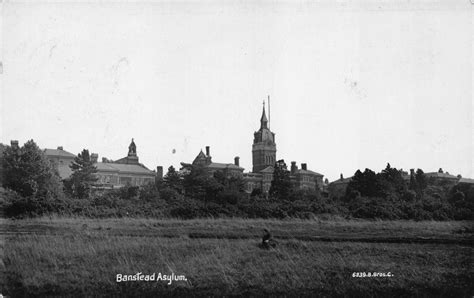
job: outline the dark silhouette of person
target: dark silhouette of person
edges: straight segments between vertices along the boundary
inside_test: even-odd
[[[275,247],[276,246],[276,242],[273,238],[269,230],[268,229],[264,229],[264,234],[262,238],[262,245],[261,243],[262,248],[266,248],[267,249],[271,247]]]

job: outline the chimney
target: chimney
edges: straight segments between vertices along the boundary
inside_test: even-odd
[[[307,164],[306,163],[302,163],[301,166],[302,170],[307,170]]]
[[[340,177],[341,180],[344,179],[343,174],[341,172]]]
[[[157,180],[162,180],[163,176],[163,167],[161,166],[157,166],[157,170],[156,177]]]
[[[234,159],[234,163],[236,166],[240,166],[239,163],[239,161],[240,157],[236,156]]]
[[[98,159],[98,154],[96,153],[92,153],[91,156],[91,160],[93,163],[97,163]]]
[[[19,140],[11,140],[11,146],[13,149],[17,149],[19,148],[18,141]]]
[[[291,168],[290,168],[292,176],[298,169],[296,165],[296,161],[292,161],[291,164]]]
[[[209,157],[210,155],[210,146],[206,146],[206,156]]]
[[[57,150],[63,150],[63,146],[59,146],[58,145]]]

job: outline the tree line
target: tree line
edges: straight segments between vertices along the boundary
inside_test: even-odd
[[[250,193],[245,192],[245,183],[241,176],[225,175],[221,170],[210,174],[205,167],[192,165],[181,171],[177,171],[173,166],[169,167],[166,175],[162,179],[141,187],[128,185],[118,189],[108,190],[97,188],[97,172],[88,150],[85,149],[77,155],[70,166],[72,173],[70,177],[62,181],[55,167],[48,161],[43,152],[31,139],[20,147],[3,146],[0,163],[1,167],[1,204],[5,215],[11,217],[34,216],[49,214],[77,215],[93,217],[120,217],[124,216],[147,217],[175,217],[180,218],[215,217],[282,218],[290,217],[312,218],[321,214],[329,214],[337,216],[376,219],[408,219],[423,220],[474,219],[474,189],[453,184],[436,184],[429,181],[420,168],[411,176],[408,182],[403,179],[401,170],[394,168],[389,164],[379,173],[366,169],[355,173],[343,194],[338,197],[328,197],[319,189],[298,189],[292,182],[284,160],[280,160],[275,163],[274,177],[268,195],[257,188]]]

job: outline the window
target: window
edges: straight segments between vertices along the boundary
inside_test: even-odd
[[[128,183],[128,184],[132,184],[132,178],[130,177],[120,177],[120,184],[125,185]]]

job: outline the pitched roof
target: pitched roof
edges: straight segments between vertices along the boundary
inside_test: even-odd
[[[197,158],[205,158],[206,156],[202,150],[202,148],[199,153],[196,157]]]
[[[128,164],[108,163],[96,163],[95,166],[96,166],[98,171],[111,172],[116,172],[125,173],[136,174],[155,175],[155,173],[144,166],[145,165],[139,164]]]
[[[52,156],[67,157],[74,158],[75,156],[75,155],[67,151],[59,149],[44,149],[44,154],[47,156]]]
[[[215,163],[213,162],[206,167],[208,167],[218,169],[230,169],[243,170],[245,169],[241,167],[231,163],[226,163],[228,164],[222,163]]]
[[[474,184],[474,179],[468,178],[461,178],[458,182],[458,183],[469,184]]]
[[[348,184],[352,179],[352,177],[347,177],[349,178],[345,178],[339,179],[330,183],[330,185],[343,184]]]
[[[458,177],[450,174],[437,172],[428,172],[430,173],[425,173],[425,176],[428,177],[433,177],[449,179],[458,179]]]
[[[274,170],[273,166],[269,166],[265,168],[258,172],[261,173],[273,173],[274,171]]]
[[[306,170],[300,169],[298,170],[297,170],[296,174],[312,175],[317,176],[324,176],[321,174],[310,170]]]
[[[210,162],[210,157],[208,157],[204,154],[202,150],[200,150],[199,154],[196,156],[192,163],[193,164],[202,163],[200,164],[205,163],[207,163],[209,159]]]

